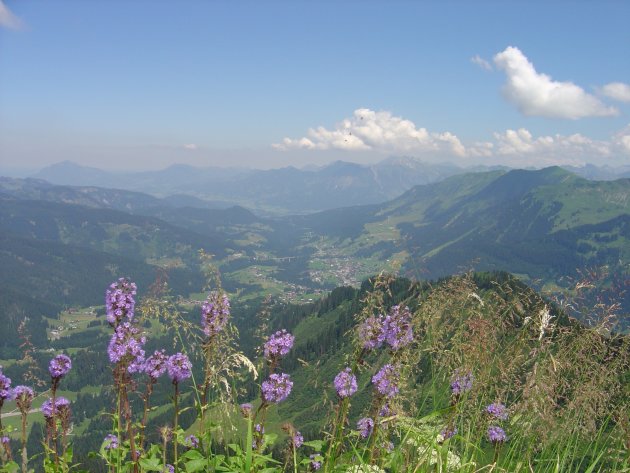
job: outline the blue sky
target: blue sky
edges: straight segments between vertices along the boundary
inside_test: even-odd
[[[369,163],[393,155],[413,156],[428,161],[448,161],[463,165],[503,163],[514,166],[593,163],[615,165],[630,164],[630,1],[576,2],[454,2],[348,1],[344,2],[66,1],[5,0],[0,5],[0,169],[33,169],[66,159],[96,167],[118,169],[160,168],[176,162],[198,165],[273,167],[284,165],[322,164],[335,159]]]

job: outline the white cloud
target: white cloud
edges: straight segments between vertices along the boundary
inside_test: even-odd
[[[469,163],[505,164],[516,166],[583,165],[588,162],[594,163],[619,164],[627,161],[630,151],[630,124],[606,140],[597,140],[578,133],[567,135],[555,134],[536,136],[525,128],[511,129],[493,133],[491,139],[463,144],[454,133],[447,131],[438,133],[419,128],[412,122],[385,111],[376,112],[366,108],[355,110],[351,118],[344,119],[332,129],[321,127],[308,129],[307,136],[294,139],[286,138],[280,143],[272,145],[276,150],[303,150],[307,152],[342,153],[346,151],[362,151],[381,154],[404,154],[430,160],[465,160]]]
[[[594,96],[587,93],[580,87],[570,82],[560,82],[552,80],[548,75],[537,72],[533,65],[517,47],[508,47],[502,52],[495,55],[494,60],[495,65],[506,73],[507,81],[503,90],[505,98],[515,104],[520,111],[526,115],[556,118],[577,119],[586,117],[609,116],[617,115],[619,113],[616,108],[607,106]]]
[[[630,123],[627,126],[614,135],[612,140],[614,144],[621,153],[628,155],[630,155]]]
[[[198,148],[199,147],[195,144],[191,144],[193,143],[189,144],[184,144],[183,147],[184,149],[191,150],[197,150]]]
[[[630,102],[630,85],[624,83],[618,82],[614,82],[605,85],[599,89],[602,94],[608,97],[618,101],[625,102]]]
[[[477,54],[471,58],[471,62],[477,65],[483,69],[489,71],[493,70],[492,69],[492,65],[486,60]]]
[[[336,125],[334,129],[330,130],[323,127],[309,129],[305,137],[294,139],[286,138],[280,143],[272,145],[277,149],[357,150],[362,151],[436,153],[444,153],[460,156],[465,156],[466,150],[456,135],[447,131],[442,133],[430,132],[423,128],[417,128],[412,121],[397,117],[386,111],[378,112],[365,108],[355,110],[352,117],[345,119]]]
[[[496,151],[495,155],[508,157],[515,156],[535,159],[542,163],[552,162],[558,164],[579,164],[590,160],[610,157],[612,153],[612,146],[610,142],[593,140],[580,134],[544,136],[534,137],[528,129],[521,128],[517,130],[509,129],[502,133],[494,133]]]
[[[0,26],[10,29],[16,30],[22,28],[23,25],[21,20],[12,13],[4,3],[2,0],[0,0]]]

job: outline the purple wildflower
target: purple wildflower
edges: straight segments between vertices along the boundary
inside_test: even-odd
[[[55,415],[66,410],[70,405],[70,401],[64,397],[59,396],[55,400]],[[52,397],[42,404],[40,409],[44,416],[44,417],[49,418],[53,417],[53,412]]]
[[[175,471],[175,469],[173,465],[169,464],[167,464],[164,469],[164,473],[174,473]]]
[[[374,428],[374,420],[368,417],[360,419],[357,423],[357,428],[362,438],[368,438],[371,434]]]
[[[390,364],[387,364],[382,367],[380,371],[372,377],[372,383],[376,385],[377,391],[382,395],[390,398],[396,395],[399,391],[397,384],[399,377],[397,369]]]
[[[3,374],[0,366],[0,401],[9,400],[13,398],[14,393],[11,387],[11,379]]]
[[[371,316],[358,326],[358,338],[363,348],[368,349],[373,349],[381,346],[385,339],[385,334],[383,330],[383,322],[384,320],[382,316],[374,317],[376,316]]]
[[[210,337],[216,335],[225,328],[230,314],[230,301],[225,293],[212,292],[207,299],[202,305],[202,309],[201,324],[206,336]]]
[[[264,437],[265,430],[263,425],[258,423],[259,424],[255,424],[254,429],[254,434],[252,442],[252,447],[254,450],[258,450],[259,448],[263,446],[264,441]]]
[[[144,372],[154,381],[158,379],[162,375],[166,372],[168,362],[168,358],[165,353],[165,350],[156,350],[153,355],[147,358],[144,367]]]
[[[339,373],[337,375],[334,379],[334,385],[339,396],[339,397],[344,398],[348,397],[354,394],[357,390],[357,381],[356,377],[352,372],[352,370],[348,367],[347,367]]]
[[[321,458],[322,458],[320,453],[310,454],[310,465],[313,470],[319,470],[321,467]]]
[[[390,406],[387,402],[381,408],[379,411],[379,416],[382,417],[387,417],[395,415]]]
[[[283,373],[281,374],[270,374],[269,380],[262,382],[262,397],[265,402],[270,403],[278,403],[286,399],[289,395],[292,389],[293,385],[289,375]]]
[[[9,445],[10,443],[10,437],[6,436],[2,436],[4,437],[0,437],[0,443],[5,445]]]
[[[253,409],[253,405],[250,403],[243,403],[239,405],[243,417],[247,418],[250,417]]]
[[[133,318],[135,305],[136,285],[125,278],[121,278],[110,285],[106,292],[105,302],[106,308],[106,316],[109,323],[114,327],[126,317],[129,321]]]
[[[119,441],[117,436],[113,434],[109,434],[105,437],[104,442],[104,449],[106,450],[110,450],[117,449],[119,446]]]
[[[390,312],[385,318],[383,324],[383,332],[385,340],[391,347],[394,351],[409,344],[413,339],[413,333],[411,323],[411,313],[408,307],[405,307],[401,309],[399,305],[396,305],[391,308]]]
[[[302,435],[299,431],[294,431],[296,432],[292,435],[291,440],[293,444],[296,449],[301,447],[304,441],[304,439]]]
[[[507,436],[505,432],[501,427],[497,426],[490,426],[487,431],[487,434],[489,441],[495,444],[500,443],[507,441]]]
[[[168,373],[174,384],[191,377],[191,372],[192,364],[186,355],[181,353],[177,353],[168,357],[168,366],[167,364]]]
[[[198,448],[200,444],[198,439],[195,435],[191,434],[185,438],[184,444],[188,447],[191,448]]]
[[[143,348],[146,338],[140,335],[140,330],[132,325],[128,322],[123,322],[117,326],[108,346],[108,354],[111,363],[123,363],[127,364],[127,372],[133,373],[142,371],[145,367],[144,359],[145,355]]]
[[[393,442],[389,441],[385,441],[382,445],[382,448],[389,453],[390,453],[394,450],[394,446]]]
[[[284,330],[278,331],[271,336],[264,345],[264,354],[265,358],[270,359],[286,355],[291,349],[294,343],[295,337],[283,329]]]
[[[451,388],[452,392],[456,397],[472,389],[474,377],[470,371],[463,372],[457,368],[451,380]]]
[[[439,435],[441,439],[442,442],[447,440],[455,436],[458,432],[458,431],[457,427],[453,426],[450,426],[446,427],[441,431]]]
[[[54,357],[49,363],[49,373],[53,379],[58,380],[65,376],[68,373],[72,366],[71,359],[67,355],[63,354],[59,354]]]
[[[501,403],[492,403],[486,407],[486,411],[492,418],[500,420],[507,420],[509,415],[507,411],[506,406]]]
[[[21,413],[26,414],[31,407],[34,396],[34,391],[29,387],[20,385],[14,388],[13,395],[16,401],[17,406]]]

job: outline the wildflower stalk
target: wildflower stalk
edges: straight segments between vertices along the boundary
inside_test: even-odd
[[[50,422],[52,442],[52,449],[54,461],[57,468],[59,468],[59,459],[57,449],[57,430],[56,407],[56,392],[59,379],[53,379],[51,391],[52,404],[51,405],[51,422]]]
[[[143,414],[142,421],[140,425],[139,440],[139,447],[144,449],[144,441],[145,435],[146,425],[148,421],[148,414],[150,405],[149,402],[153,389],[154,380],[151,377],[147,385],[147,389],[145,394],[143,397]]]
[[[23,473],[27,473],[28,469],[27,467],[28,461],[26,442],[27,442],[27,413],[22,411],[21,415],[22,419],[21,426],[21,465]]]
[[[173,444],[174,460],[174,464],[175,472],[178,473],[178,443],[177,439],[178,421],[178,397],[179,395],[178,382],[174,380],[174,388],[175,392],[174,397],[174,420],[173,431],[174,439]]]
[[[245,469],[245,473],[250,473],[251,469],[252,461],[252,456],[253,444],[252,446],[253,438],[253,420],[250,415],[247,418],[248,422],[247,427],[247,438],[245,448],[246,448]]]
[[[131,407],[129,402],[127,390],[124,390],[123,404],[125,419],[126,424],[125,424],[129,441],[133,466],[133,472],[136,473],[138,472],[138,457],[135,442],[135,436],[132,419],[131,412]]]
[[[0,397],[0,439],[3,435],[2,415],[2,409],[4,401],[4,400],[5,399]],[[0,459],[2,460],[3,466],[5,463],[5,454],[0,452]],[[3,446],[4,448],[4,443]]]

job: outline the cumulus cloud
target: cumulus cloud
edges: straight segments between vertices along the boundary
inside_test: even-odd
[[[294,139],[286,138],[280,143],[272,145],[277,149],[290,149],[347,150],[393,152],[443,153],[465,156],[466,150],[457,136],[447,131],[439,133],[431,132],[424,128],[419,128],[411,121],[393,115],[387,111],[375,111],[365,108],[355,110],[351,118],[347,118],[339,123],[332,129],[327,129],[321,126],[309,129],[305,137]]]
[[[0,26],[10,29],[16,30],[22,28],[23,25],[20,19],[13,14],[4,3],[2,0],[0,0]]]
[[[551,135],[535,137],[527,129],[521,128],[517,130],[509,129],[502,133],[494,133],[496,156],[534,158],[541,163],[574,164],[584,163],[588,160],[606,158],[611,156],[613,151],[611,142],[594,140],[581,134],[563,135]]]
[[[630,85],[624,83],[618,82],[614,82],[605,85],[599,89],[601,94],[618,101],[625,102],[630,102]]]
[[[308,129],[307,136],[294,139],[286,138],[280,143],[272,145],[274,149],[283,150],[346,151],[367,151],[380,153],[403,154],[431,159],[458,160],[465,159],[469,162],[499,163],[517,166],[530,165],[535,166],[558,165],[583,165],[588,162],[617,163],[626,161],[630,155],[630,124],[614,134],[607,140],[597,140],[579,133],[566,135],[554,134],[535,136],[526,128],[511,129],[495,132],[488,140],[464,143],[453,133],[448,131],[437,133],[416,126],[413,122],[384,111],[376,112],[366,108],[355,110],[351,118],[344,119],[332,129],[321,127]]]
[[[614,135],[612,140],[617,149],[622,153],[630,156],[630,123],[627,126]]]
[[[548,75],[537,72],[533,65],[528,59],[518,48],[511,46],[494,56],[494,62],[497,67],[505,72],[507,79],[503,92],[506,99],[516,105],[524,115],[556,118],[577,119],[587,117],[612,116],[619,113],[616,108],[605,105],[597,98],[571,82],[563,82],[555,81]]]
[[[492,65],[486,60],[477,54],[471,58],[471,62],[477,65],[483,69],[488,71],[492,70]]]

